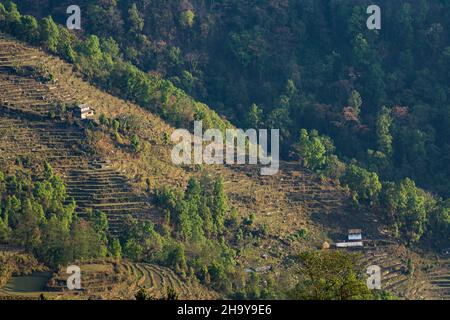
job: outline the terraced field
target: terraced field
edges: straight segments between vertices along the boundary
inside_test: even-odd
[[[2,88],[0,92],[0,104],[12,110],[27,111],[31,113],[44,116],[48,115],[50,111],[54,111],[57,105],[63,103],[71,103],[75,101],[72,95],[58,85],[59,81],[53,78],[47,79],[36,79],[35,76],[43,77],[38,73],[48,73],[47,67],[51,59],[42,54],[39,50],[29,47],[25,51],[23,46],[7,36],[0,34],[0,84]]]
[[[26,110],[41,115],[48,115],[50,111],[54,108],[56,102],[60,99],[54,92],[56,88],[55,86],[51,86],[45,85],[31,78],[14,75],[6,73],[2,73],[0,76],[0,82],[3,90],[0,93],[0,100],[4,106],[6,106],[11,109],[18,110]]]
[[[430,285],[426,289],[424,293],[427,296],[432,299],[445,300],[450,300],[450,259],[447,257],[443,257],[445,258],[440,259],[439,264],[431,270],[427,277]]]
[[[70,170],[66,176],[66,182],[68,193],[77,200],[78,211],[81,215],[88,208],[98,209],[107,214],[111,232],[117,232],[120,225],[120,221],[124,215],[131,215],[139,220],[147,220],[151,218],[155,223],[162,222],[158,219],[161,217],[160,212],[151,205],[151,200],[148,196],[140,195],[133,191],[126,177],[109,168],[106,163],[97,163],[86,168]]]
[[[4,286],[0,288],[0,301],[2,296],[19,296],[38,297],[41,293],[45,291],[46,284],[49,279],[50,273],[36,273],[28,276],[12,277],[8,283]]]
[[[181,299],[211,299],[218,298],[218,294],[205,288],[196,282],[189,279],[186,280],[182,279],[170,269],[152,264],[142,263],[133,264],[131,263],[125,263],[121,266],[126,269],[127,274],[132,278],[137,280],[138,285],[143,286],[156,298],[166,295],[167,288],[173,288],[177,293]]]
[[[37,52],[29,51],[24,51],[22,46],[18,42],[6,35],[0,33],[0,40],[2,44],[2,49],[0,53],[0,68],[10,67],[14,67],[20,64],[24,64],[28,66],[35,66],[43,62],[40,56]]]
[[[394,292],[398,295],[403,295],[410,290],[410,278],[407,273],[407,258],[405,257],[401,247],[395,244],[388,244],[381,242],[379,242],[374,245],[375,242],[366,242],[366,247],[363,251],[363,257],[361,262],[364,269],[372,265],[376,265],[381,267],[381,279],[382,289]]]
[[[115,299],[133,299],[135,294],[140,286],[145,287],[154,298],[164,298],[168,288],[173,288],[178,294],[180,299],[211,299],[218,298],[218,294],[205,288],[197,283],[189,280],[182,279],[171,270],[167,268],[151,264],[123,262],[119,263],[113,262],[93,262],[80,265],[82,281],[81,279],[82,290],[75,292],[67,290],[66,285],[67,275],[63,269],[60,269],[58,273],[54,275],[48,286],[50,291],[62,293],[62,298],[74,295],[80,298]]]
[[[324,239],[321,231],[325,227],[330,230],[330,234],[334,240],[344,236],[348,228],[358,228],[366,224],[370,225],[366,220],[371,219],[364,213],[354,209],[348,196],[343,189],[330,180],[322,180],[316,175],[303,168],[298,163],[280,162],[280,169],[277,175],[269,176],[260,176],[260,166],[241,166],[217,167],[216,169],[225,179],[225,187],[230,201],[239,211],[247,214],[255,213],[259,221],[268,225],[278,235],[284,234],[288,235],[301,229],[308,229],[312,237]],[[364,232],[378,238],[379,234],[376,228],[367,228]]]
[[[31,121],[13,117],[4,113],[0,118],[0,134],[3,138],[0,142],[0,162],[13,161],[19,157],[48,161],[63,177],[67,185],[68,194],[77,201],[77,211],[82,217],[87,208],[98,209],[107,214],[113,233],[118,230],[120,220],[129,213],[138,219],[148,219],[153,218],[158,222],[158,212],[150,205],[151,199],[133,190],[126,177],[112,169],[108,168],[108,162],[92,155],[83,143],[86,139],[84,129],[78,127],[52,121]]]
[[[77,296],[81,298],[84,296],[92,298],[99,298],[105,295],[109,296],[116,294],[122,294],[120,285],[124,283],[127,279],[122,276],[112,263],[85,263],[80,265],[81,271],[81,283],[83,290],[79,291],[69,291],[67,287],[67,280],[69,276],[64,268],[59,269],[57,273],[53,275],[51,280],[47,283],[47,290],[51,292],[57,292],[60,298],[64,298],[64,296]]]
[[[29,47],[21,46],[5,37],[0,37],[0,84],[2,88],[0,96],[0,164],[12,163],[20,158],[29,160],[32,164],[36,161],[48,161],[65,180],[68,193],[77,203],[77,213],[83,217],[86,209],[99,209],[107,214],[111,232],[117,232],[120,226],[120,220],[129,213],[138,219],[150,219],[155,222],[159,222],[159,211],[152,206],[150,197],[133,188],[129,179],[111,166],[111,162],[105,159],[95,150],[90,148],[84,127],[54,120],[47,120],[49,112],[60,102],[68,103],[73,101],[70,94],[65,94],[64,88],[59,85],[56,78],[47,83],[40,82],[29,76],[23,76],[13,73],[19,65],[22,68],[29,66],[35,67],[48,59],[42,59],[43,53]],[[125,263],[120,265],[85,265],[83,269],[83,284],[85,288],[83,294],[95,297],[133,297],[138,284],[146,286],[156,298],[162,296],[168,287],[173,287],[182,298],[206,298],[216,296],[195,283],[183,280],[169,269],[148,264],[137,264]],[[61,269],[48,286],[53,291],[65,293],[67,275]],[[56,58],[49,58],[57,62],[51,64],[54,69],[61,62]]]
[[[0,132],[2,136],[2,140],[0,146],[0,160],[11,160],[18,156],[47,159],[56,165],[54,167],[62,167],[69,162],[77,162],[71,160],[79,160],[84,151],[80,147],[84,136],[82,128],[73,127],[67,127],[63,124],[41,121],[27,121],[22,118],[4,113],[0,109]]]
[[[389,241],[380,240],[374,241],[364,241],[365,247],[357,250],[355,252],[361,255],[361,266],[363,270],[372,265],[376,265],[381,267],[381,279],[382,289],[391,292],[396,296],[404,299],[423,300],[450,300],[450,265],[448,259],[441,259],[437,266],[434,259],[423,258],[416,254],[409,251],[403,246]],[[413,261],[413,270],[408,270],[408,260]],[[431,262],[434,266],[431,270],[427,267]]]

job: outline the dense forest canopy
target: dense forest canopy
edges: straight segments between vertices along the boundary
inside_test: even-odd
[[[368,1],[286,1],[212,1],[196,0],[186,1],[112,0],[92,1],[79,1],[82,11],[82,27],[84,32],[106,38],[111,37],[119,44],[122,55],[144,71],[161,75],[242,127],[273,127],[283,129],[285,157],[291,145],[298,141],[300,128],[315,129],[333,138],[339,155],[346,159],[356,158],[366,167],[376,171],[384,178],[396,180],[409,176],[421,186],[445,196],[449,197],[450,159],[450,2],[445,0],[391,1],[378,1],[382,17],[382,30],[368,30],[366,26]],[[64,25],[67,16],[65,11],[70,1],[39,1],[25,0],[19,2],[19,8],[30,14],[51,15]]]

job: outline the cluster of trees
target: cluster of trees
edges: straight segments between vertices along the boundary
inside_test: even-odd
[[[449,200],[445,201],[417,187],[414,181],[408,178],[402,179],[398,182],[380,181],[379,175],[375,172],[365,168],[355,160],[348,163],[341,162],[335,154],[335,148],[332,140],[328,137],[319,135],[316,130],[308,131],[302,128],[298,144],[294,144],[294,149],[298,154],[304,166],[326,177],[334,179],[349,189],[356,205],[380,206],[386,212],[385,217],[388,223],[393,226],[394,234],[401,240],[410,244],[417,244],[421,240],[434,247],[447,247],[450,243],[450,229]],[[390,138],[381,127],[388,126],[389,121],[385,119],[390,113],[383,108],[381,122],[386,124],[380,126],[380,146],[384,146],[378,152],[384,156],[389,154]]]
[[[320,136],[317,130],[313,130],[309,132],[305,129],[301,129],[299,142],[293,145],[293,151],[300,156],[302,164],[307,168],[328,177],[338,180],[343,174],[345,170],[345,164],[341,162],[335,154],[335,148],[331,139],[325,136]]]
[[[381,196],[382,201],[387,213],[389,222],[393,223],[396,235],[409,243],[416,243],[423,241],[434,247],[447,248],[450,244],[450,210],[449,201],[444,201],[435,197],[421,189],[416,187],[415,183],[411,179],[407,178],[397,183],[388,182],[383,185],[383,190]]]
[[[231,277],[235,270],[236,263],[235,259],[236,253],[227,243],[225,236],[225,222],[227,213],[229,209],[223,185],[223,179],[219,177],[213,179],[205,175],[200,181],[194,178],[190,179],[185,191],[175,190],[165,187],[159,190],[155,197],[155,202],[166,210],[166,224],[173,236],[187,252],[190,258],[184,270],[193,269],[189,272],[194,274],[204,283],[224,292],[231,293],[232,289]]]
[[[247,277],[236,272],[236,253],[227,242],[227,237],[232,236],[232,231],[226,231],[226,225],[235,225],[227,219],[228,206],[221,178],[211,179],[206,177],[200,182],[192,178],[184,192],[176,191],[165,188],[158,193],[155,200],[166,209],[166,221],[164,225],[155,225],[148,221],[139,221],[128,215],[122,223],[118,239],[109,234],[108,220],[105,214],[97,210],[87,209],[85,218],[79,218],[75,213],[76,203],[67,196],[64,184],[48,163],[40,172],[31,173],[24,169],[17,170],[13,175],[0,172],[0,243],[18,245],[23,247],[47,265],[53,267],[77,260],[110,257],[117,259],[125,258],[131,261],[140,261],[155,262],[170,267],[185,277],[197,278],[206,285],[210,285],[226,294],[237,294],[241,297],[270,297],[269,286],[255,275]]]
[[[204,120],[204,127],[225,129],[230,126],[228,122],[222,119],[205,105],[195,101],[182,90],[176,87],[168,80],[164,80],[157,74],[151,74],[143,72],[131,63],[122,58],[122,53],[116,41],[111,37],[99,37],[95,35],[88,35],[83,39],[68,31],[65,26],[57,25],[50,15],[38,20],[34,17],[29,15],[21,15],[16,4],[11,1],[0,2],[0,30],[5,31],[29,43],[41,46],[49,52],[60,56],[69,62],[74,63],[78,69],[89,80],[100,86],[107,91],[118,96],[132,101],[158,114],[173,125],[189,128],[189,124],[194,120]],[[140,15],[135,6],[131,10],[130,23],[134,31],[141,29]],[[191,18],[189,14],[185,17],[187,24],[191,23]]]
[[[356,203],[362,202],[368,203],[373,206],[376,203],[378,203],[378,198],[380,193],[382,189],[382,185],[377,174],[375,172],[371,172],[354,164],[350,164],[347,168],[341,180],[342,180],[343,184],[349,186],[353,193],[353,198]]]
[[[383,290],[369,290],[366,283],[366,275],[364,270],[359,262],[361,258],[356,254],[350,253],[343,251],[334,251],[325,250],[321,251],[309,251],[303,252],[294,258],[298,266],[296,272],[298,277],[298,281],[294,288],[289,289],[286,296],[291,299],[306,300],[393,300],[398,299],[391,292]]]
[[[239,223],[236,210],[229,207],[221,176],[213,178],[207,175],[202,175],[200,179],[191,178],[184,191],[164,187],[156,193],[155,202],[166,210],[166,222],[164,228],[178,244],[177,261],[182,262],[175,265],[176,269],[195,276],[203,283],[229,295],[245,299],[270,298],[275,296],[275,280],[269,277],[260,277],[256,274],[246,274],[237,268],[237,253],[233,246],[241,247],[244,238],[252,239],[263,234],[260,228],[252,227],[254,217],[247,218]],[[174,255],[169,252],[169,256],[172,260]]]
[[[167,214],[175,227],[177,237],[185,241],[201,242],[208,238],[210,239],[219,237],[223,234],[225,226],[225,215],[228,211],[227,199],[223,187],[223,179],[219,177],[212,179],[204,177],[201,182],[193,178],[190,179],[185,191],[180,193],[165,187],[157,192],[156,197],[156,202],[167,210]]]
[[[36,45],[40,45],[50,52],[61,55],[70,62],[75,62],[75,53],[71,43],[72,37],[66,28],[62,28],[57,26],[51,17],[48,17],[38,20],[34,16],[28,15],[21,15],[17,8],[16,4],[10,1],[6,1],[5,4],[0,3],[0,29],[17,37],[22,40]]]
[[[148,221],[138,221],[130,215],[124,218],[118,238],[110,236],[107,216],[99,210],[88,209],[84,218],[79,218],[75,213],[76,204],[67,194],[65,186],[60,177],[55,174],[48,163],[40,170],[35,170],[32,175],[29,170],[22,168],[12,173],[6,174],[0,171],[0,243],[18,245],[23,247],[47,265],[54,267],[77,260],[110,257],[117,259],[125,258],[131,261],[140,261],[153,262],[168,266],[184,277],[196,278],[205,284],[232,296],[243,298],[270,298],[275,296],[275,281],[271,278],[263,278],[255,274],[247,275],[236,268],[236,252],[230,244],[239,234],[261,233],[250,228],[254,218],[245,219],[239,228],[236,209],[230,209],[224,190],[222,178],[205,176],[199,181],[192,177],[184,191],[163,188],[155,195],[155,201],[166,210],[166,222],[162,225],[155,225]]]
[[[11,174],[0,173],[0,242],[22,246],[29,252],[34,254],[39,260],[53,266],[78,259],[102,257],[106,256],[108,243],[107,236],[108,223],[105,215],[100,212],[90,212],[87,219],[80,219],[74,213],[76,205],[73,199],[68,198],[64,184],[60,177],[54,174],[50,165],[46,164],[42,172],[37,175],[21,169]]]
[[[377,173],[369,171],[362,167],[355,161],[348,164],[342,162],[335,153],[336,149],[331,138],[327,136],[321,136],[317,130],[311,130],[301,129],[299,141],[293,145],[293,151],[298,155],[303,166],[319,174],[323,177],[333,179],[342,183],[343,185],[348,186],[351,191],[355,204],[368,204],[372,205],[378,203],[378,199],[382,186]]]
[[[305,252],[300,254],[297,259],[298,263],[298,271],[299,280],[295,288],[291,289],[288,295],[291,299],[306,300],[369,300],[375,298],[374,293],[369,290],[366,284],[364,270],[358,268],[358,256],[342,251],[321,251]]]

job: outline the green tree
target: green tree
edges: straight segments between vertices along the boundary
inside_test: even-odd
[[[102,52],[100,48],[100,42],[99,38],[95,35],[91,35],[82,43],[81,48],[81,52],[92,61],[97,64],[102,58]]]
[[[72,246],[70,231],[66,226],[64,222],[58,219],[57,216],[52,216],[42,228],[42,244],[38,249],[38,255],[41,260],[46,262],[49,265],[53,267],[66,263],[73,258],[73,250],[80,248]],[[76,234],[82,236],[79,232]],[[89,241],[84,242],[88,243]]]
[[[15,227],[17,225],[20,215],[21,201],[14,195],[8,195],[6,198],[5,206],[4,211],[4,219],[5,223],[10,222],[8,223],[11,227]]]
[[[306,252],[299,255],[299,265],[297,273],[300,279],[297,285],[289,294],[291,298],[302,300],[351,300],[372,299],[373,297],[364,280],[362,270],[357,269],[358,264],[356,256],[342,251],[315,251],[313,252]]]
[[[187,268],[185,252],[184,246],[181,244],[174,244],[171,249],[170,247],[169,249],[169,253],[167,261],[171,267],[175,269],[177,272],[181,272],[187,270]]]
[[[425,229],[427,214],[425,197],[423,191],[419,190],[411,179],[407,178],[398,184],[390,183],[386,183],[383,193],[383,203],[385,204],[390,220],[394,222],[394,225],[398,231],[398,237],[409,243],[417,243],[421,238],[425,231]]]
[[[60,38],[59,32],[59,28],[53,20],[51,16],[41,19],[39,24],[40,30],[40,37],[41,43],[44,48],[52,53],[58,53],[59,36]]]
[[[428,217],[427,222],[428,223],[426,236],[432,245],[439,248],[446,248],[450,246],[450,200],[442,201],[437,205],[435,209],[430,212]]]
[[[173,287],[167,287],[166,297],[166,301],[167,300],[171,301],[178,300],[179,297],[177,292],[176,291]]]
[[[51,165],[47,162],[44,165],[44,177],[46,180],[50,180],[54,175],[54,171]]]
[[[125,244],[124,249],[123,251],[126,257],[133,261],[141,261],[143,252],[143,249],[141,245],[134,239],[129,239]]]
[[[280,128],[280,141],[285,142],[289,140],[291,136],[291,131],[293,124],[292,117],[290,113],[289,109],[286,105],[285,107],[280,107],[273,110],[269,115],[266,122],[266,126],[269,128]]]
[[[120,127],[120,122],[116,119],[114,119],[112,123],[114,132],[117,133]]]
[[[175,211],[176,215],[175,216],[175,220],[179,236],[185,241],[191,240],[193,235],[192,232],[192,223],[190,215],[190,207],[188,203],[184,201],[180,201],[176,206]]]
[[[2,193],[5,193],[6,189],[6,182],[4,173],[1,170],[0,173],[0,196],[4,194]]]
[[[331,155],[327,157],[324,170],[323,173],[326,177],[331,178],[337,181],[339,181],[345,172],[346,168],[346,164],[339,160],[339,158],[335,155]]]
[[[82,219],[74,219],[71,227],[70,234],[70,244],[63,250],[70,252],[70,258],[75,260],[79,259],[98,258],[106,256],[106,247],[97,231],[92,227],[90,223]]]
[[[191,177],[188,182],[185,193],[185,200],[193,202],[196,206],[200,206],[201,201],[202,197],[202,191],[200,183],[196,178],[192,177]]]
[[[379,150],[387,156],[391,156],[393,151],[392,142],[393,144],[393,138],[390,133],[390,129],[392,124],[391,110],[383,106],[377,118],[377,138]]]
[[[211,283],[213,287],[217,290],[219,290],[225,292],[230,291],[230,281],[227,274],[226,270],[223,264],[218,261],[213,261],[209,267],[208,268],[209,274],[211,279]]]
[[[224,228],[224,224],[225,214],[228,209],[227,198],[224,189],[224,182],[222,176],[215,178],[212,200],[212,206],[211,211],[216,229],[218,233],[222,232]]]
[[[114,238],[111,244],[111,254],[116,260],[120,260],[122,256],[122,248],[119,239],[115,238]]]
[[[5,11],[4,16],[4,23],[6,31],[14,35],[18,35],[18,31],[20,30],[21,24],[21,15],[19,11],[17,9],[17,5],[11,1],[7,1],[5,7],[4,6]],[[0,11],[4,11],[1,9],[0,7]]]
[[[139,153],[140,152],[142,147],[141,144],[139,137],[135,134],[133,134],[130,140],[131,144],[132,151],[135,153]]]
[[[21,17],[21,21],[19,30],[18,31],[18,37],[33,44],[37,44],[40,38],[39,30],[39,26],[37,20],[32,16],[26,15]]]
[[[212,238],[212,237],[215,233],[214,222],[211,211],[206,202],[206,200],[203,200],[200,205],[199,210],[200,217],[202,218],[203,226],[204,233],[207,238]]]
[[[98,235],[99,239],[102,243],[107,244],[107,234],[109,227],[108,219],[106,214],[103,212],[99,210],[91,210],[89,211],[88,212],[88,221],[90,225],[96,233]]]
[[[189,216],[189,223],[191,231],[192,240],[195,242],[203,242],[205,233],[203,224],[204,226],[203,213],[199,212],[202,208],[202,192],[200,183],[194,178],[190,178],[185,193],[185,199],[188,208]]]
[[[249,128],[255,129],[259,129],[261,124],[262,120],[263,111],[255,104],[252,104],[246,116],[246,126]]]
[[[180,19],[180,23],[183,27],[187,27],[190,28],[193,26],[195,19],[195,13],[191,10],[186,10],[182,12],[181,11]]]
[[[155,300],[145,288],[146,287],[139,286],[139,288],[135,295],[135,299],[139,301],[142,301]]]
[[[11,230],[8,225],[7,220],[2,218],[0,214],[0,241],[2,242],[6,242],[10,240],[11,232]]]
[[[361,112],[361,107],[363,103],[361,96],[359,92],[355,90],[353,90],[350,95],[350,96],[348,100],[348,106],[352,108],[358,117]]]
[[[101,41],[100,47],[102,52],[105,54],[109,55],[111,58],[115,59],[119,58],[121,54],[120,52],[120,48],[116,41],[111,37],[107,37],[109,38],[102,38]]]
[[[128,12],[128,17],[130,25],[129,29],[131,33],[141,33],[144,27],[144,20],[141,15],[135,3],[133,3],[130,8]]]
[[[26,199],[22,204],[21,210],[19,214],[17,225],[15,226],[14,233],[14,237],[19,244],[24,246],[28,250],[32,250],[40,245],[41,241],[42,241],[41,237],[40,224],[44,222],[45,218],[42,210],[37,204],[32,202],[30,199]]]
[[[6,15],[7,13],[6,9],[2,3],[0,3],[0,28],[5,28],[6,19]]]
[[[342,182],[346,185],[353,191],[354,195],[354,200],[358,203],[361,201],[367,202],[372,205],[377,202],[380,193],[382,189],[382,185],[376,173],[367,171],[367,170],[358,166],[354,164],[350,164],[347,168],[346,172],[342,178]]]
[[[255,300],[260,299],[261,292],[260,291],[260,280],[258,275],[254,272],[251,272],[246,282],[246,297],[251,300]]]
[[[313,131],[310,136],[306,129],[302,129],[300,133],[300,138],[298,143],[296,144],[295,149],[300,155],[302,158],[304,166],[312,170],[322,170],[327,161],[326,154],[327,151],[321,139],[318,135],[317,131]]]
[[[73,41],[70,32],[65,28],[61,27],[59,30],[59,35],[60,35],[57,49],[58,53],[62,58],[71,63],[74,63],[76,59],[76,54],[72,46]]]

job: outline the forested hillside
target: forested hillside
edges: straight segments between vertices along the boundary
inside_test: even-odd
[[[298,141],[300,128],[315,129],[333,138],[342,159],[356,158],[365,167],[377,172],[385,179],[396,180],[409,176],[421,186],[446,197],[450,196],[450,104],[449,100],[450,38],[450,5],[448,1],[378,1],[382,14],[382,30],[370,31],[365,27],[367,2],[363,1],[244,1],[226,0],[222,1],[188,0],[179,1],[113,0],[91,1],[79,1],[82,11],[84,32],[106,38],[111,37],[118,43],[123,57],[145,71],[166,78],[241,127],[271,127],[283,129],[285,157],[291,145]],[[63,24],[66,18],[65,10],[71,1],[41,1],[23,0],[18,7],[26,12],[43,16],[50,14]]]
[[[82,30],[67,30],[66,25],[68,1],[36,0],[0,1],[0,152],[0,244],[18,246],[51,269],[77,259],[93,270],[91,286],[95,292],[111,284],[111,294],[132,296],[137,285],[148,284],[159,298],[167,282],[188,297],[192,287],[197,291],[191,297],[226,297],[242,299],[391,299],[389,291],[369,291],[364,283],[364,263],[380,264],[387,279],[382,288],[406,298],[435,297],[428,291],[439,290],[438,297],[449,297],[447,250],[450,240],[450,1],[380,1],[383,27],[377,32],[366,28],[366,1],[289,0],[247,1],[80,0]],[[170,160],[171,134],[175,128],[192,128],[194,120],[203,120],[204,128],[280,128],[282,159],[279,173],[273,176],[260,176],[257,166],[177,166]],[[347,237],[348,228],[363,228],[365,247],[359,256],[328,248]],[[93,107],[97,114],[89,121],[76,120],[72,110],[86,102]],[[49,287],[62,290],[64,271],[59,269]],[[0,272],[6,280],[13,272],[11,267]],[[339,283],[343,290],[329,290],[329,283]],[[321,278],[307,278],[317,272]]]
[[[444,236],[448,231],[448,205],[450,170],[450,117],[449,88],[450,48],[449,23],[450,5],[444,1],[381,2],[383,28],[379,31],[367,30],[365,4],[359,1],[267,1],[261,2],[227,1],[103,1],[99,2],[81,1],[83,30],[71,33],[55,24],[52,18],[45,18],[39,27],[32,17],[17,18],[18,12],[10,17],[29,31],[25,39],[33,43],[42,43],[45,48],[74,63],[87,79],[113,94],[132,101],[157,114],[173,125],[191,128],[193,119],[202,119],[207,127],[225,128],[231,126],[224,116],[236,125],[247,128],[281,128],[282,155],[300,157],[304,166],[349,187],[356,204],[382,205],[402,241],[417,242],[422,238],[432,244],[442,246],[448,243]],[[19,8],[34,15],[46,16],[50,14],[64,25],[67,16],[65,1],[20,1]],[[222,117],[189,96],[186,92],[215,109]],[[14,20],[11,27],[20,36],[22,28],[14,28]],[[403,203],[398,198],[408,199],[409,204]]]

